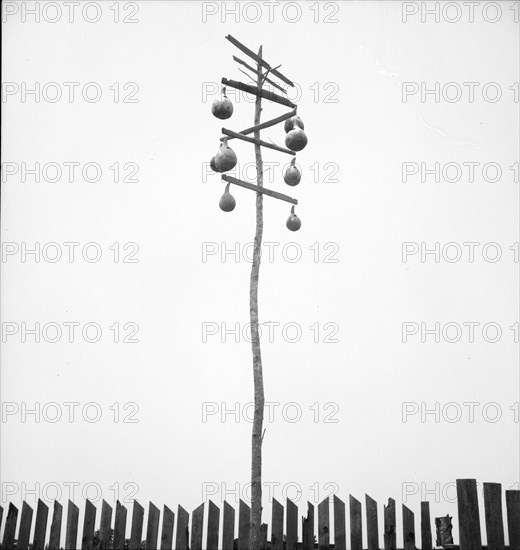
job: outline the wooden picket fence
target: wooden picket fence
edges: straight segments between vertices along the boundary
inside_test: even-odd
[[[57,549],[139,549],[213,550],[249,550],[250,530],[250,507],[241,500],[239,505],[238,532],[235,538],[235,509],[224,501],[222,524],[220,524],[220,509],[209,500],[206,542],[203,546],[204,503],[191,513],[191,534],[189,527],[189,513],[179,504],[176,515],[168,506],[163,507],[162,524],[159,540],[160,511],[153,503],[149,502],[145,541],[143,537],[144,508],[135,500],[133,504],[130,540],[126,538],[127,508],[117,501],[114,521],[112,525],[112,508],[106,501],[102,503],[99,531],[95,531],[96,507],[86,499],[82,536],[78,542],[79,508],[70,500],[68,505],[64,547],[60,542],[62,523],[62,505],[55,501],[49,535],[47,541],[48,507],[39,499],[36,514],[33,542],[29,543],[33,513],[32,508],[23,502],[17,539],[15,535],[19,510],[11,503],[6,518],[1,549],[34,550]],[[335,495],[333,500],[334,544],[330,544],[330,502],[328,498],[319,504],[316,527],[314,506],[307,502],[307,516],[302,518],[302,542],[298,542],[298,509],[295,503],[287,498],[286,509],[275,499],[272,504],[271,540],[267,539],[268,525],[262,524],[263,545],[266,550],[328,550],[332,547],[336,550],[362,550],[363,515],[361,502],[349,494],[350,540],[347,542],[345,503]],[[502,506],[502,489],[500,483],[483,483],[487,550],[520,550],[520,490],[505,490],[507,525],[509,546],[505,546]],[[459,538],[458,546],[450,545],[451,550],[483,550],[476,479],[462,479],[456,481],[457,493]],[[378,504],[365,494],[365,513],[367,550],[379,550]],[[390,499],[384,509],[384,550],[397,550],[396,500]],[[416,534],[414,513],[403,503],[401,538],[404,550],[415,550],[419,540]],[[422,502],[420,512],[420,549],[432,550],[433,538],[429,502]],[[0,527],[4,511],[0,506]],[[174,540],[175,515],[177,520]]]

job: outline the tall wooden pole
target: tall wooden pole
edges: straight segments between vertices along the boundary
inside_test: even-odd
[[[262,502],[262,434],[264,410],[264,395],[262,366],[259,329],[258,304],[258,288],[262,238],[263,232],[263,193],[256,193],[256,229],[254,243],[253,259],[250,282],[250,320],[252,343],[254,386],[254,415],[252,433],[251,491],[251,529],[250,546],[251,550],[260,550],[262,541],[261,532]],[[257,174],[257,184],[259,188],[263,188],[263,164],[261,152],[261,145],[255,142],[255,154]],[[256,99],[255,106],[254,126],[259,126],[262,108],[261,104],[262,98],[259,94]],[[257,85],[260,90],[263,85],[262,66],[258,63]],[[255,130],[254,135],[255,139],[260,140],[260,130]],[[261,45],[257,56],[262,57],[262,47]]]

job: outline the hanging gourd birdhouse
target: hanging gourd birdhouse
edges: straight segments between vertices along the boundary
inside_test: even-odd
[[[293,151],[300,151],[304,149],[307,144],[308,140],[306,135],[302,128],[296,125],[294,125],[293,129],[288,132],[285,139],[285,143],[288,148]]]
[[[236,205],[236,201],[229,191],[230,183],[228,183],[225,189],[225,191],[221,198],[219,202],[219,208],[225,212],[229,212],[233,211]]]
[[[301,179],[301,173],[299,169],[295,165],[296,158],[293,158],[290,165],[286,170],[284,174],[284,180],[287,185],[292,186],[297,186]]]
[[[228,146],[227,139],[224,139],[221,144],[219,149],[215,156],[215,164],[217,171],[221,172],[225,172],[230,170],[234,168],[237,162],[237,157],[233,150]]]
[[[214,116],[220,119],[227,119],[231,117],[233,113],[233,105],[229,98],[228,99],[225,92],[225,88],[223,88],[222,97],[218,98],[213,101],[211,109]]]
[[[293,231],[297,231],[300,229],[301,225],[301,221],[299,217],[294,213],[294,206],[292,206],[290,215],[286,222],[286,225],[289,230]]]

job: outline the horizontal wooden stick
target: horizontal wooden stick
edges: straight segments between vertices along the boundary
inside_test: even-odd
[[[296,115],[296,109],[294,109],[287,113],[269,121],[264,122],[259,125],[248,128],[239,132],[242,135],[246,135],[252,133],[257,130],[261,130],[275,125],[291,117]],[[233,139],[233,137],[225,138],[227,137],[221,137],[219,141],[223,141],[225,139]]]
[[[248,69],[253,72],[257,75],[259,74],[257,69],[255,69],[245,62],[239,58],[233,55],[233,59],[238,63],[244,66]],[[287,94],[286,90],[282,87],[273,81],[266,77],[265,80],[269,83],[274,87],[281,91],[282,93]]]
[[[222,179],[227,182],[264,194],[290,203],[296,205],[298,204],[298,201],[288,196],[266,188],[261,188],[256,185],[246,182],[224,174],[222,175]]]
[[[241,43],[231,35],[225,36],[231,43],[262,66],[269,70],[271,73],[279,78],[287,84],[293,88],[295,84],[282,74],[276,69],[271,67],[267,62]]]
[[[222,128],[222,133],[229,136],[245,141],[252,143],[281,152],[292,155],[295,155],[295,152],[293,151],[258,139],[249,137],[233,131],[229,130],[225,128]]]
[[[221,81],[223,85],[238,89],[245,92],[252,94],[256,96],[260,96],[271,101],[287,106],[291,108],[296,108],[296,105],[286,98],[264,89],[260,89],[254,86],[253,86],[240,82],[224,78],[223,77]]]

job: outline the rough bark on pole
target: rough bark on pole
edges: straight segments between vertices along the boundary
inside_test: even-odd
[[[262,490],[261,480],[262,468],[262,433],[264,410],[264,393],[259,328],[258,305],[258,287],[262,237],[263,233],[263,193],[256,193],[256,227],[254,243],[253,259],[250,282],[250,319],[253,361],[254,389],[254,414],[252,434],[251,490],[251,517],[250,546],[251,550],[260,550],[261,542]],[[258,187],[263,188],[263,166],[261,148],[259,144],[255,143],[255,155]],[[257,95],[255,103],[254,126],[260,125],[261,109],[261,95]],[[259,90],[263,85],[260,63],[259,62],[257,84]],[[254,135],[255,139],[260,140],[260,130],[255,130]],[[257,56],[262,57],[262,45]]]

